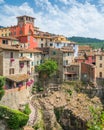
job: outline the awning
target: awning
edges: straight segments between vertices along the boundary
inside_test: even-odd
[[[68,72],[63,73],[66,75],[78,75],[76,73]]]
[[[6,79],[8,79],[15,82],[19,82],[24,81],[30,78],[30,75],[26,74],[15,74],[17,75],[12,75],[6,76]]]

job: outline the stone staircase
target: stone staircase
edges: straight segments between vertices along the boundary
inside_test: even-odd
[[[29,116],[29,119],[27,123],[27,126],[34,126],[34,124],[37,118],[37,109],[34,103],[34,99],[33,101],[34,97],[33,95],[30,99],[29,108],[30,106],[31,112]]]

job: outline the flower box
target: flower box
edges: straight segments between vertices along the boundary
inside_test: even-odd
[[[14,58],[10,58],[11,63],[12,62],[16,60]]]
[[[24,64],[20,64],[20,67],[23,68],[24,66]]]

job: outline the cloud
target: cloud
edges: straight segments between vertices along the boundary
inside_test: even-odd
[[[1,10],[0,14],[1,20],[0,21],[0,25],[6,26],[10,26],[16,24],[16,17],[18,16],[25,15],[26,14],[30,16],[34,16],[34,12],[32,8],[28,5],[29,4],[25,2],[24,4],[23,2],[23,4],[19,6],[7,5],[6,4],[1,7],[0,10]]]
[[[71,4],[73,0],[56,0],[57,2],[61,1],[62,4],[64,2],[63,6],[60,7],[58,4],[53,3],[48,0],[41,0],[35,1],[37,0],[33,1],[36,2],[33,4],[37,6],[36,7],[35,9],[35,6],[33,10],[32,6],[31,8],[27,2],[24,3],[19,6],[7,5],[5,4],[1,7],[0,8],[2,10],[0,13],[0,17],[2,18],[0,21],[0,25],[2,25],[7,26],[16,24],[16,17],[22,15],[26,14],[31,16],[36,17],[35,26],[41,27],[40,28],[40,30],[49,32],[57,34],[61,34],[67,36],[77,36],[94,37],[102,39],[104,39],[104,16],[103,12],[100,12],[96,6],[88,2],[83,3],[83,4],[78,2],[75,0],[74,0],[73,4]],[[35,10],[37,8],[39,10]]]
[[[47,7],[44,7],[49,9],[50,6],[50,11],[52,9],[53,11],[53,8],[56,12],[55,14],[49,11],[48,14],[45,14],[44,11],[41,15],[42,21],[39,22],[38,19],[38,15],[37,18],[38,23],[40,23],[40,26],[43,30],[52,32],[66,35],[66,36],[70,36],[75,35],[80,36],[93,37],[100,38],[104,39],[104,31],[103,33],[104,27],[104,17],[102,13],[98,11],[98,10],[95,5],[91,5],[90,3],[86,2],[84,4],[74,1],[74,2],[70,8],[64,7],[65,9],[63,11],[57,7],[59,9],[55,9],[55,5],[51,7],[50,5],[49,8],[47,3]],[[67,4],[71,4],[72,1],[64,0],[62,0],[60,1],[67,2]],[[43,19],[42,17],[43,15]]]
[[[0,0],[0,4],[4,3],[4,0]]]

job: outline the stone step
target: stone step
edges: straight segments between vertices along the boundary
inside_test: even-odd
[[[30,126],[25,126],[23,130],[35,130]]]

